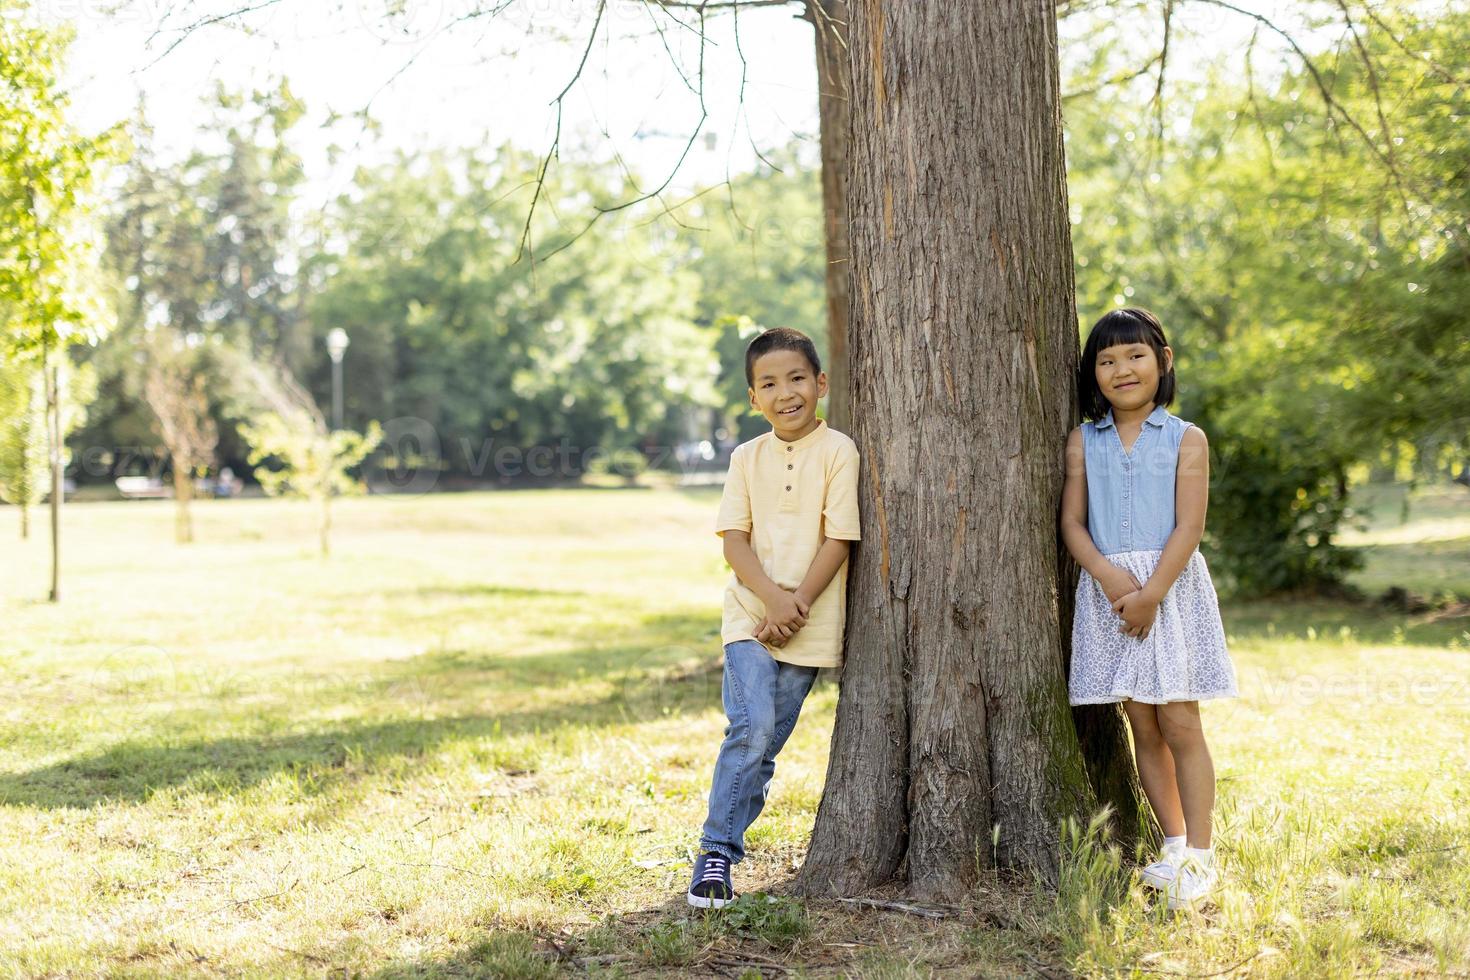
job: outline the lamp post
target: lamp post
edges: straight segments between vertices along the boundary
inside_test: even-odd
[[[331,330],[326,339],[327,349],[333,365],[332,374],[333,391],[332,396],[333,428],[339,431],[343,426],[343,398],[342,361],[349,344],[349,337],[344,329],[338,327]]]

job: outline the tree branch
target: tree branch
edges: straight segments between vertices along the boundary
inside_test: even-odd
[[[1319,92],[1327,108],[1329,120],[1334,113],[1355,130],[1374,155],[1382,162],[1389,172],[1407,214],[1411,209],[1404,187],[1404,180],[1395,163],[1368,134],[1357,120],[1334,96],[1329,85],[1316,64],[1291,34],[1263,15],[1242,8],[1225,0],[1189,0],[1193,2],[1222,8],[1252,20],[1282,38],[1299,58]]]
[[[277,4],[281,0],[260,0],[260,2],[247,6],[241,7],[226,13],[203,18],[179,30],[179,36],[155,59],[136,71],[144,71],[160,61],[186,40],[194,31]],[[145,48],[151,45],[153,41],[163,30],[161,24],[150,35],[144,44]]]
[[[532,221],[544,187],[546,175],[551,159],[558,155],[564,98],[580,78],[600,27],[603,15],[606,9],[606,0],[599,0],[593,26],[575,72],[570,80],[553,101],[556,108],[555,130],[552,143],[543,159],[532,200],[526,219],[516,259],[517,263],[525,252],[530,237]],[[534,268],[535,257],[533,249],[532,264]]]

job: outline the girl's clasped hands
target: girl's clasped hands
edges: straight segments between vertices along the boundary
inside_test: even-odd
[[[1107,580],[1100,582],[1106,596],[1121,620],[1119,631],[1134,638],[1142,640],[1148,636],[1158,612],[1159,600],[1153,598],[1143,584],[1128,570],[1115,566],[1113,572],[1107,576]]]

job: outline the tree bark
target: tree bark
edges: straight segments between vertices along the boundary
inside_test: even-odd
[[[967,893],[983,866],[1019,868],[1056,880],[1061,822],[1071,816],[1085,821],[1097,804],[1066,695],[1064,634],[1071,606],[1059,594],[1075,572],[1061,561],[1057,526],[1065,436],[1075,420],[1077,334],[1059,97],[1055,15],[1049,5],[1007,0],[895,5],[852,0],[849,37],[852,141],[847,187],[851,264],[850,367],[853,433],[864,456],[860,500],[865,540],[853,556],[844,672],[825,791],[798,889],[810,895],[853,894],[898,877],[915,898],[953,901]],[[1107,757],[1119,764],[1115,729]]]
[[[849,280],[849,247],[847,231],[847,176],[851,136],[850,113],[851,69],[847,43],[849,10],[848,0],[807,0],[806,18],[813,23],[816,51],[823,206],[825,235],[829,389],[827,417],[830,426],[845,433],[851,431],[850,392],[848,365]]]
[[[46,406],[49,441],[49,460],[51,473],[50,522],[52,562],[49,601],[55,603],[60,602],[60,568],[61,564],[60,525],[61,510],[64,493],[64,475],[62,429],[60,415],[60,369],[56,359],[65,354],[52,354],[48,343],[43,352],[44,383],[46,387]]]
[[[175,454],[172,459],[174,488],[175,492],[176,543],[183,544],[192,543],[194,538],[190,506],[193,496],[193,472],[191,462],[188,458]]]

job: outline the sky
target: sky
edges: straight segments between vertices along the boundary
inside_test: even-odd
[[[346,189],[356,168],[401,147],[497,145],[506,141],[546,153],[556,131],[555,96],[573,80],[584,49],[588,60],[562,105],[562,156],[619,153],[649,186],[657,186],[676,166],[692,134],[698,133],[673,187],[703,186],[756,165],[757,155],[801,138],[815,146],[817,123],[812,27],[785,8],[752,8],[735,19],[728,13],[706,17],[703,110],[697,93],[700,49],[696,15],[683,11],[684,26],[634,0],[612,0],[589,50],[595,3],[566,0],[515,0],[497,18],[464,18],[476,7],[474,0],[407,0],[404,16],[383,15],[396,0],[113,0],[42,0],[42,9],[77,26],[68,75],[79,126],[94,132],[129,114],[143,92],[163,155],[180,156],[200,140],[201,100],[220,78],[237,87],[266,87],[284,75],[309,114],[291,133],[306,161],[305,201],[317,203]],[[330,113],[351,114],[367,106],[382,123],[383,139],[363,138],[361,124],[349,117],[329,131],[319,125]],[[181,28],[245,5],[266,4],[240,17],[189,32]],[[333,140],[349,149],[336,166],[327,163],[326,147]]]
[[[757,155],[799,140],[816,157],[817,109],[812,25],[796,17],[794,5],[709,14],[702,46],[693,11],[655,13],[641,0],[610,0],[590,48],[596,0],[32,0],[42,15],[76,26],[68,78],[79,125],[94,132],[128,115],[145,94],[163,157],[178,157],[203,141],[201,100],[220,78],[235,88],[272,86],[283,76],[307,105],[308,117],[291,132],[307,172],[299,203],[314,208],[350,189],[354,169],[387,156],[393,148],[497,145],[506,141],[545,153],[557,129],[556,97],[572,80],[585,50],[587,62],[562,103],[562,156],[622,156],[651,190],[676,170],[673,193],[707,185],[757,165]],[[1243,47],[1253,22],[1207,3],[1180,7],[1171,58],[1172,77],[1182,77],[1208,53]],[[1234,0],[1298,31],[1306,5],[1300,0]],[[1070,17],[1062,25],[1063,56],[1095,41],[1094,26]],[[382,125],[382,139],[364,138],[361,124],[348,117],[329,130],[320,124],[331,114],[346,115],[368,107]],[[1137,38],[1113,23],[1141,53],[1154,50],[1150,18]],[[332,141],[349,148],[333,165],[325,152]],[[678,160],[696,129],[700,135],[681,165]],[[493,17],[473,14],[498,5],[504,9]],[[703,49],[703,103],[697,93]],[[1112,12],[1139,0],[1113,0]]]

